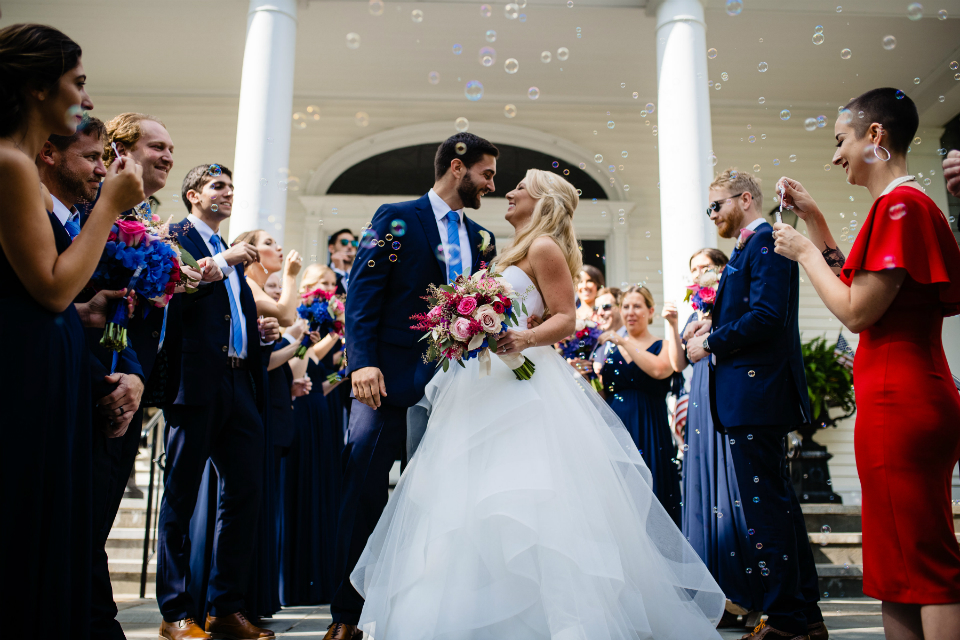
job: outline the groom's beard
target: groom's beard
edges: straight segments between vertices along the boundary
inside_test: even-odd
[[[725,219],[720,220],[717,226],[719,235],[723,238],[733,238],[739,235],[739,232],[742,227],[742,222],[745,213],[739,204],[734,204],[735,210]]]
[[[473,182],[469,172],[465,173],[457,189],[458,194],[465,208],[479,209],[481,205],[481,199],[480,195],[481,189]]]

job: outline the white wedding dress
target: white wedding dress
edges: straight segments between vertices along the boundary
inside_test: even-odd
[[[365,601],[359,627],[376,640],[596,640],[617,639],[696,640],[720,637],[715,629],[726,600],[718,585],[652,493],[650,474],[623,424],[573,368],[549,346],[523,351],[537,366],[531,381],[518,381],[504,363],[494,356],[491,375],[479,378],[477,359],[434,376],[426,394],[432,406],[426,433],[397,486],[352,575],[351,581]],[[524,303],[530,314],[543,314],[543,300],[523,271],[512,265],[503,274],[518,293],[528,289]]]

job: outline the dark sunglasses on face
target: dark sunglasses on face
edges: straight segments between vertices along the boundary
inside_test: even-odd
[[[344,247],[349,246],[358,247],[358,241],[356,240],[340,239],[339,241],[340,245]]]
[[[714,201],[709,205],[706,211],[706,215],[709,217],[712,212],[719,212],[725,202],[732,199],[737,198],[745,192],[742,192],[731,196],[730,197]]]
[[[595,306],[595,311],[608,311],[614,308],[615,304],[614,306],[612,303],[605,303],[607,304],[600,305],[596,307]]]

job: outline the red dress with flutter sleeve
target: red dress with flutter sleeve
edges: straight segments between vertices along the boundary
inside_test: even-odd
[[[858,270],[875,271],[898,268],[908,271],[900,291],[881,319],[861,333],[854,365],[856,402],[855,452],[862,494],[864,594],[885,601],[916,604],[960,603],[960,551],[955,534],[951,504],[951,477],[960,456],[960,396],[953,382],[942,345],[943,317],[960,314],[960,249],[942,212],[924,192],[902,185],[876,201],[844,265],[840,279],[849,286]]]

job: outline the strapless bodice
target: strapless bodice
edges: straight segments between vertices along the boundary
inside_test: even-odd
[[[528,275],[519,267],[512,265],[502,271],[503,278],[507,281],[522,300],[527,312],[523,314],[521,308],[516,309],[519,328],[526,329],[526,316],[533,315],[543,318],[544,306],[542,296]]]

